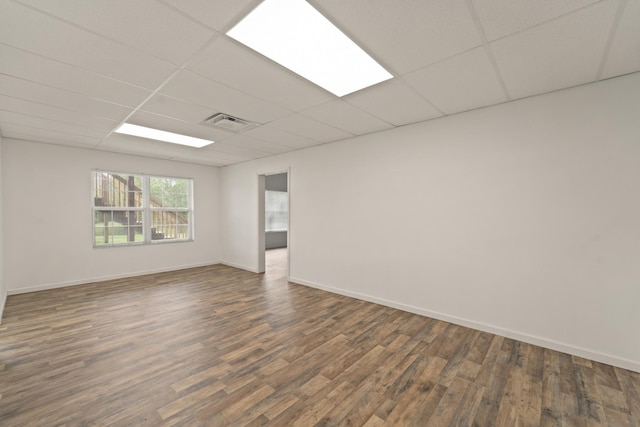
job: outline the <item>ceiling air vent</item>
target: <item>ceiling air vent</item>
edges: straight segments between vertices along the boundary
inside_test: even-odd
[[[227,114],[222,113],[218,113],[204,120],[201,124],[207,126],[220,129],[234,133],[238,133],[252,128],[258,125],[257,124],[246,120],[231,116]]]

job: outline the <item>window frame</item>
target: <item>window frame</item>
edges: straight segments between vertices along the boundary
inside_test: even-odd
[[[91,227],[92,245],[94,249],[139,246],[169,243],[181,243],[194,241],[194,179],[185,177],[170,176],[155,174],[149,174],[126,172],[122,172],[99,169],[92,169],[91,174],[91,208],[92,216]],[[96,179],[99,174],[142,177],[142,186],[141,190],[142,198],[142,206],[138,207],[128,207],[96,206],[94,190],[96,187]],[[129,242],[96,244],[96,213],[103,211],[142,212],[142,233],[143,237],[142,241],[135,241]],[[187,208],[165,207],[151,208],[150,197],[151,189],[150,182],[151,178],[158,178],[184,180],[187,182]],[[187,238],[152,239],[152,212],[159,212],[157,211],[180,212],[187,212]]]

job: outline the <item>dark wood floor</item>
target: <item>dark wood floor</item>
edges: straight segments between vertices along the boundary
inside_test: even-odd
[[[223,266],[213,266],[13,296],[9,297],[0,331],[0,426],[205,426],[228,425],[320,426],[341,425],[370,427],[386,425],[437,426],[477,425],[482,426],[640,426],[640,374],[447,323],[289,283],[285,280],[286,264],[283,251],[270,251],[265,276]]]

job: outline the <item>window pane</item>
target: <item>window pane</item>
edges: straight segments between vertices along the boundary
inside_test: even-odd
[[[161,211],[154,211],[152,214],[151,232],[151,236],[152,240],[161,240],[165,238],[164,222],[165,212]]]
[[[105,224],[112,220],[111,211],[95,211],[94,214],[94,224],[105,223]]]
[[[188,233],[189,227],[189,213],[181,211],[152,211],[152,240],[181,239],[189,239],[190,237]]]
[[[134,238],[134,242],[144,242],[144,239],[143,230],[142,226],[135,226],[130,228],[133,234]]]
[[[189,230],[187,225],[178,225],[177,228],[177,237],[175,238],[182,239],[189,239],[190,237],[188,231]]]
[[[175,205],[172,207],[183,208],[188,208],[188,194],[186,193],[179,193],[175,195]]]
[[[287,231],[288,225],[288,196],[287,192],[273,191],[265,191],[265,231]]]
[[[143,226],[142,221],[143,215],[143,211],[110,211],[100,210],[94,212],[94,245],[117,244],[123,244],[143,241]]]
[[[177,208],[189,209],[189,204],[188,196],[189,192],[189,184],[190,180],[177,178],[155,177],[150,177],[150,201],[152,207]]]
[[[142,207],[142,177],[137,175],[121,174],[117,174],[105,172],[93,172],[93,202],[96,207],[104,206],[115,207]]]
[[[143,196],[141,191],[131,191],[129,192],[128,193],[128,202],[127,206],[130,207],[142,207],[143,205]]]
[[[109,243],[108,232],[108,228],[104,227],[96,226],[94,230],[94,241],[95,245],[102,245],[107,244]]]
[[[155,192],[151,192],[150,195],[150,205],[152,208],[154,207],[158,208],[163,206],[162,197],[162,193]]]
[[[109,225],[112,220],[112,215],[111,211],[94,211],[94,242],[96,245],[105,244],[109,244]]]

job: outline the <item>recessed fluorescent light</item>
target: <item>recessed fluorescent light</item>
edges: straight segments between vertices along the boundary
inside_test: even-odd
[[[160,130],[126,123],[125,123],[115,130],[116,133],[124,134],[162,141],[177,144],[200,148],[213,143],[214,141],[197,138]]]
[[[226,34],[231,37],[338,96],[342,96],[394,77],[305,0],[265,0]]]

